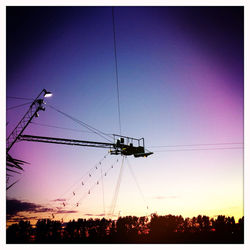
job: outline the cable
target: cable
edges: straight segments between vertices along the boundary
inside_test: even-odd
[[[115,63],[116,79],[117,94],[118,110],[119,126],[119,130],[121,136],[121,122],[120,105],[119,88],[118,71],[117,55],[116,38],[115,26],[114,11],[114,7],[112,7],[112,14],[113,30],[114,46]]]
[[[60,113],[76,122],[81,125],[92,131],[92,132],[97,134],[107,140],[109,140],[101,135],[99,134],[102,134],[106,136],[110,136],[108,137],[113,138],[110,134],[105,133],[87,124],[79,120],[78,119],[71,116],[62,111],[61,111],[58,109],[50,105],[47,105],[51,108],[55,110]]]
[[[195,151],[210,150],[220,150],[235,149],[245,149],[242,147],[232,147],[230,148],[205,148],[197,149],[199,148],[195,149],[179,149],[167,150],[153,151],[156,152],[164,152],[179,151]]]
[[[91,194],[94,189],[99,183],[103,177],[106,177],[108,173],[109,173],[111,169],[113,169],[115,165],[115,164],[120,160],[116,159],[111,166],[112,167],[110,167],[105,171],[104,176],[102,173],[102,176],[90,187],[89,187],[87,192],[86,192],[80,197],[75,204],[77,204],[77,208],[80,205],[81,201],[87,197],[87,196]],[[68,216],[67,212],[66,215],[61,219],[63,220]],[[76,205],[72,204],[71,207],[71,209]]]
[[[57,126],[45,124],[35,122],[31,122],[29,123],[41,126],[55,128],[62,129],[66,130],[79,132],[90,133],[95,133],[90,131],[84,130],[72,129],[64,127]]]
[[[113,199],[110,211],[110,216],[113,216],[114,214],[114,212],[117,201],[119,191],[122,177],[124,162],[124,160],[125,156],[123,156],[122,162],[120,170],[119,175],[116,186]]]
[[[126,158],[127,163],[129,167],[129,169],[133,178],[134,178],[134,180],[139,191],[139,192],[141,195],[143,199],[145,204],[146,204],[147,209],[148,209],[148,205],[144,195],[140,187],[134,172],[130,164],[128,159]]]
[[[71,208],[72,210],[76,203],[77,208],[80,204],[80,202],[90,194],[89,192],[93,190],[100,182],[102,177],[107,175],[111,169],[113,169],[115,165],[119,160],[117,158],[110,167],[105,171],[104,176],[102,173],[102,175],[91,187],[89,184],[88,188],[85,187],[87,187],[86,183],[91,179],[93,179],[92,177],[87,179],[84,183],[83,189],[84,188],[85,190],[85,188],[89,191],[84,192],[84,194],[80,197],[81,198],[75,201],[77,202],[71,203]],[[67,204],[73,197],[77,198],[78,191],[80,187],[78,189],[74,188],[74,189],[71,188],[77,184],[75,183],[69,187],[60,197],[55,200],[61,202],[59,207],[56,207],[58,211],[62,211],[63,208],[66,208]],[[82,176],[82,178],[77,180],[76,183],[81,182],[81,185],[82,183],[82,181],[83,177],[88,175],[91,173],[90,177],[92,174],[92,172],[90,172],[94,169],[98,169],[97,165],[102,163],[103,160],[106,159],[107,154],[98,162],[100,163],[96,163],[95,166],[90,169],[86,174]],[[65,197],[62,201],[62,197],[63,197],[65,193],[69,192],[70,188],[73,195],[69,198],[65,199]],[[61,219],[65,219],[67,215],[66,213],[66,215]],[[79,186],[81,186],[82,189],[82,185]],[[62,213],[64,212],[59,212]]]
[[[113,168],[116,162],[117,164],[118,160],[117,158],[112,165],[105,171],[104,176],[105,177],[106,177],[110,170],[113,169]],[[79,204],[80,202],[81,201],[90,193],[87,193],[83,195],[78,201]],[[92,191],[97,184],[97,182],[95,182],[89,189],[89,191]],[[101,180],[102,177],[103,179],[103,173],[102,176],[96,181],[100,182]]]
[[[27,100],[35,100],[31,98],[15,97],[11,96],[10,96],[6,96],[6,98],[13,99]]]
[[[97,161],[99,162],[95,164],[94,167],[93,167],[87,171],[79,178],[65,191],[56,199],[61,199],[65,194],[69,192],[69,190],[70,190],[77,184],[82,181],[85,176],[87,176],[92,173],[92,170],[95,169],[98,164],[98,163],[102,162],[105,158],[106,160],[106,155],[107,157],[109,153],[105,155],[104,154],[104,158],[103,156],[100,161]]]
[[[102,166],[102,164],[100,169],[101,171],[101,175],[102,189],[102,194],[103,206],[104,218],[106,213],[105,208],[105,203],[104,188],[104,184],[103,177]]]
[[[108,142],[113,142],[105,137],[106,136],[113,138],[112,139],[114,138],[108,134],[105,133],[85,123],[69,115],[62,111],[61,111],[58,109],[50,105],[46,105],[49,107],[53,109],[59,113],[60,113],[74,121],[80,125],[81,125],[88,129],[94,133],[98,135],[106,140],[110,141]],[[106,135],[104,136],[102,135]]]
[[[24,106],[32,103],[33,102],[26,102],[28,103],[24,103],[19,105],[13,106],[9,108],[5,109],[7,110],[10,110]]]
[[[218,143],[202,144],[191,144],[175,145],[169,145],[153,146],[147,147],[150,148],[157,148],[172,147],[179,147],[194,146],[206,146],[221,145],[239,144],[244,144],[240,142],[226,142],[224,143]]]

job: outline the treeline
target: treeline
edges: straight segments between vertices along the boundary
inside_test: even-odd
[[[215,219],[200,215],[192,218],[184,218],[181,216],[176,216],[170,215],[160,216],[156,214],[152,214],[150,218],[146,217],[137,217],[133,216],[119,217],[118,220],[96,219],[81,219],[71,221],[63,224],[59,221],[47,219],[38,220],[34,228],[29,221],[21,221],[17,224],[13,224],[7,228],[7,243],[244,243],[244,216],[236,223],[234,217],[228,217],[221,215]]]

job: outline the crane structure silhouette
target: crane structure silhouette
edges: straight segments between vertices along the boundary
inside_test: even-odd
[[[6,142],[7,164],[7,172],[16,172],[9,167],[14,167],[20,170],[23,170],[21,166],[22,161],[17,160],[12,158],[9,153],[10,150],[15,143],[21,141],[27,141],[49,143],[66,145],[77,146],[91,147],[100,148],[108,148],[111,155],[133,156],[137,158],[140,157],[147,157],[154,153],[145,149],[145,145],[144,138],[137,139],[137,138],[114,134],[112,136],[113,141],[105,142],[92,141],[80,140],[64,138],[58,138],[41,136],[35,135],[24,135],[23,133],[33,119],[39,117],[39,110],[45,111],[45,105],[44,98],[52,96],[52,93],[44,89],[43,89],[37,97],[33,101],[30,106],[28,110],[8,137]],[[107,138],[101,135],[106,133],[104,133],[84,123],[87,128],[106,139]],[[56,109],[59,112],[65,114],[65,113],[61,111]],[[72,119],[72,117],[66,114],[70,118]],[[7,181],[7,183],[9,179],[9,175]]]

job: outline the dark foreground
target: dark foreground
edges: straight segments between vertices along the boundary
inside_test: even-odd
[[[204,216],[200,216],[185,219],[181,216],[165,215],[167,216],[159,216],[153,213],[150,218],[144,217],[137,217],[133,216],[121,217],[117,220],[97,219],[80,219],[66,223],[45,219],[37,221],[35,227],[32,227],[29,221],[21,221],[17,224],[13,224],[7,228],[7,243],[218,243],[244,243],[244,217],[236,223],[233,217],[227,217],[220,215],[215,219]]]

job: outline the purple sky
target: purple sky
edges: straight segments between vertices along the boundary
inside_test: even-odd
[[[243,7],[115,7],[115,14],[122,134],[134,137],[144,137],[148,148],[156,153],[146,159],[131,158],[129,160],[151,212],[179,214],[190,216],[205,214],[212,216],[219,214],[233,215],[238,218],[243,215],[243,149],[163,152],[166,148],[153,148],[152,146],[187,144],[242,143],[243,139],[243,11]],[[53,96],[47,103],[107,133],[119,133],[117,105],[114,52],[111,7],[7,7],[7,96],[34,98],[44,88],[53,92]],[[7,198],[43,205],[50,208],[54,206],[53,200],[61,196],[76,180],[97,163],[108,150],[25,142],[21,142],[14,145],[10,152],[12,156],[28,161],[30,165],[26,166],[21,180],[7,192]],[[126,162],[116,209],[123,215],[135,213],[137,215],[145,214],[145,204],[129,171]],[[65,130],[31,124],[24,134],[104,141],[91,133]],[[101,186],[98,186],[88,199],[88,207],[84,201],[77,208],[72,198],[68,203],[68,210],[74,209],[79,212],[70,214],[68,218],[81,217],[85,214],[103,214],[102,193]],[[86,130],[48,107],[34,122],[73,129]],[[121,162],[121,156],[120,161],[104,180],[106,210],[109,210]],[[12,130],[29,107],[25,106],[17,109],[7,110],[7,135]],[[7,98],[7,109],[27,101]],[[103,170],[108,169],[116,157],[108,156],[103,163]],[[76,199],[86,191],[79,189]],[[242,145],[218,146],[222,147],[242,147]],[[69,196],[75,189],[69,191]]]

